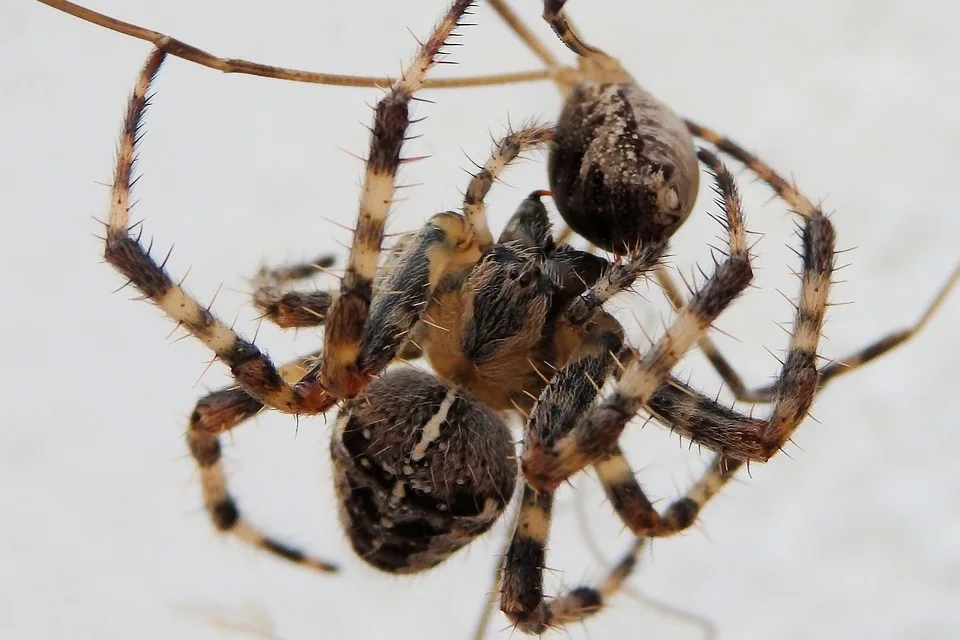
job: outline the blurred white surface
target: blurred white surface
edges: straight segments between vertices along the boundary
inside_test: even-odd
[[[149,306],[109,293],[122,282],[100,260],[94,217],[104,216],[115,141],[128,92],[150,47],[29,2],[0,2],[0,186],[4,421],[0,441],[0,638],[249,638],[213,624],[224,610],[252,621],[266,617],[279,638],[466,638],[474,625],[503,534],[502,527],[427,576],[398,579],[377,575],[352,556],[335,523],[324,420],[265,415],[234,433],[227,453],[239,504],[256,523],[344,566],[342,576],[311,575],[216,536],[204,515],[181,433],[196,396],[228,382],[217,364],[201,378],[207,353],[193,341],[164,341],[172,326]],[[588,39],[619,56],[644,84],[683,113],[735,137],[831,209],[849,263],[833,299],[856,303],[831,310],[823,353],[836,358],[915,318],[960,256],[957,166],[960,132],[959,7],[953,2],[813,1],[787,8],[780,3],[622,2],[570,2],[570,10]],[[700,529],[654,545],[633,585],[648,594],[712,620],[723,638],[944,638],[960,636],[960,480],[955,453],[960,447],[959,296],[953,298],[925,333],[893,355],[831,385],[785,455],[747,474],[706,510]],[[327,219],[350,225],[355,214],[361,165],[342,150],[364,155],[374,90],[312,86],[221,74],[171,58],[159,76],[143,142],[136,213],[162,250],[177,244],[169,266],[204,301],[225,283],[215,309],[249,335],[256,329],[244,279],[260,265],[333,251],[350,238]],[[171,34],[223,55],[340,73],[394,74],[415,49],[412,33],[424,37],[447,2],[148,2],[97,0],[96,10]],[[417,184],[391,218],[391,230],[412,229],[434,211],[457,207],[470,158],[486,157],[490,134],[531,116],[554,117],[560,102],[552,86],[544,84],[431,93],[409,153],[431,157],[404,170],[403,181]],[[775,290],[795,294],[792,222],[781,206],[743,174],[749,225],[766,234],[759,246],[757,287],[720,320],[717,340],[752,384],[766,383],[786,338],[774,322],[790,320],[790,306]],[[624,443],[652,496],[671,498],[701,467],[702,459],[660,429],[636,425]],[[534,68],[537,63],[482,2],[445,76]],[[569,630],[572,638],[700,638],[702,631],[621,596],[598,618]],[[553,533],[551,590],[601,574],[576,527],[572,490],[564,488]],[[488,199],[494,224],[499,226],[528,191],[546,186],[541,157],[514,167]],[[613,558],[627,542],[594,479],[576,482],[590,513],[590,526]],[[706,215],[695,215],[676,238],[676,262],[688,272],[718,230]],[[279,360],[316,347],[316,334],[285,335],[264,325],[257,341]],[[621,307],[655,332],[663,306],[655,289],[621,300]],[[715,392],[720,381],[698,355],[682,367],[703,390]],[[565,59],[571,59],[538,19],[539,2],[517,0],[530,25]],[[495,637],[511,637],[498,614]],[[631,336],[643,335],[627,313]],[[697,211],[716,210],[707,196]]]

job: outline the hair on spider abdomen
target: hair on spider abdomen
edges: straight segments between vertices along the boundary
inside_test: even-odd
[[[491,527],[511,500],[518,472],[513,440],[507,426],[497,415],[461,390],[415,368],[397,368],[370,382],[361,395],[347,402],[339,414],[330,448],[334,466],[335,484],[339,499],[341,523],[357,555],[375,568],[392,573],[415,573],[437,565]]]
[[[558,211],[573,230],[599,247],[612,252],[627,253],[643,245],[669,237],[688,217],[696,200],[699,183],[699,168],[692,137],[681,118],[626,76],[616,83],[584,82],[571,89],[558,121],[548,160],[548,177]]]

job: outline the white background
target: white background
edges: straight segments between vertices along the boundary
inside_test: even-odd
[[[241,506],[256,523],[344,566],[341,577],[310,574],[217,536],[202,512],[196,478],[181,436],[195,397],[229,382],[219,364],[201,377],[208,354],[193,341],[164,340],[173,326],[149,306],[109,292],[122,282],[100,260],[95,217],[104,217],[116,136],[129,89],[150,47],[29,2],[0,2],[0,271],[3,422],[0,431],[0,638],[243,638],[245,632],[223,630],[226,619],[285,638],[468,638],[504,534],[501,527],[435,571],[412,579],[380,576],[352,556],[335,522],[324,420],[267,415],[235,432],[226,453]],[[831,310],[823,354],[839,358],[868,340],[913,321],[957,261],[960,247],[957,160],[960,143],[960,46],[956,2],[811,1],[785,8],[780,3],[622,2],[570,2],[570,13],[591,41],[619,56],[645,85],[684,114],[724,131],[760,154],[833,212],[847,267],[833,299],[856,303]],[[722,638],[945,638],[960,635],[960,472],[958,294],[923,335],[891,356],[831,385],[785,455],[754,468],[706,509],[700,528],[648,550],[634,588],[713,621]],[[160,75],[143,145],[137,209],[160,253],[177,244],[169,265],[203,301],[224,284],[215,309],[250,336],[256,328],[244,278],[262,263],[313,257],[350,237],[327,219],[352,225],[362,166],[345,152],[364,154],[374,90],[317,86],[224,75],[171,58]],[[273,2],[97,0],[97,10],[172,34],[222,55],[356,75],[395,73],[416,49],[411,32],[425,38],[446,1]],[[556,116],[560,100],[550,84],[430,93],[408,154],[432,156],[404,170],[403,181],[417,183],[391,219],[391,231],[410,230],[435,211],[457,207],[470,157],[481,160],[508,120]],[[716,339],[753,384],[768,382],[786,338],[774,321],[789,321],[791,309],[777,291],[795,294],[792,220],[744,173],[749,226],[766,234],[759,246],[757,286],[720,320]],[[652,496],[673,497],[701,469],[702,458],[656,427],[628,429],[625,445]],[[482,3],[444,75],[528,69],[538,64]],[[623,596],[598,618],[570,629],[571,638],[701,638],[704,631]],[[601,573],[578,529],[572,489],[564,488],[553,533],[551,591]],[[541,157],[512,169],[488,201],[497,228],[529,190],[546,187]],[[593,532],[611,558],[628,542],[592,477],[576,481]],[[717,210],[708,196],[675,239],[676,263],[688,272],[719,228],[704,213]],[[632,337],[658,329],[663,302],[655,288],[618,302]],[[313,349],[320,341],[311,331],[285,335],[264,325],[257,340],[280,360]],[[716,392],[721,382],[698,355],[681,367],[706,392]],[[539,2],[517,0],[525,17],[559,54],[571,59],[537,18]],[[503,639],[511,632],[498,614],[492,626]]]

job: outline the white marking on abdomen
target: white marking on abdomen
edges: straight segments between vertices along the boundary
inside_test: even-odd
[[[411,459],[414,461],[419,461],[425,456],[428,446],[440,436],[440,428],[442,424],[446,419],[450,409],[458,394],[458,390],[452,387],[447,393],[445,397],[434,416],[423,426],[420,441],[416,444],[411,453]]]

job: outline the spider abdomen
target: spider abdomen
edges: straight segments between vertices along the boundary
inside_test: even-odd
[[[362,395],[346,403],[339,415],[331,449],[342,524],[357,555],[373,566],[389,573],[414,573],[437,565],[491,527],[510,500],[518,473],[514,447],[508,428],[500,418],[459,389],[452,387],[417,369],[405,368],[389,372],[369,384]]]
[[[632,82],[612,83],[588,82],[573,86],[558,120],[548,162],[548,176],[556,205],[561,215],[574,231],[605,250],[624,253],[670,236],[688,216],[694,205],[698,191],[699,171],[693,140],[684,123],[672,110]]]

